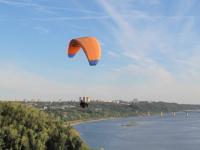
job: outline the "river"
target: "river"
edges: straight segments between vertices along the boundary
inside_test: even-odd
[[[184,112],[180,112],[176,114],[176,117],[172,117],[171,114],[164,115],[163,117],[158,116],[142,117],[133,117],[120,119],[106,120],[94,122],[79,124],[74,127],[79,131],[81,136],[86,142],[91,147],[95,149],[102,147],[106,150],[200,150],[200,113],[189,113],[189,116],[187,118]]]

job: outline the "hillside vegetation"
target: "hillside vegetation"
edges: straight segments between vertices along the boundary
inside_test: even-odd
[[[119,117],[126,117],[140,115],[147,115],[148,112],[152,114],[154,114],[162,112],[164,113],[175,112],[194,109],[200,109],[200,105],[179,104],[175,103],[157,102],[153,102],[141,101],[136,103],[130,102],[125,102],[123,101],[119,103],[107,102],[91,102],[89,103],[89,107],[84,109],[79,106],[79,102],[33,102],[28,104],[30,104],[41,109],[46,108],[45,111],[51,114],[53,114],[57,116],[60,116],[61,119],[65,121],[87,120],[102,118]]]
[[[64,125],[64,124],[61,120],[50,115],[37,109],[27,105],[13,102],[0,102],[0,149],[17,150],[42,150],[46,149],[51,150],[87,150],[89,149],[86,145],[80,138],[78,133],[72,127]]]

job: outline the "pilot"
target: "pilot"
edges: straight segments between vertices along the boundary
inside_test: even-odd
[[[88,103],[84,102],[86,101],[80,100],[80,107],[84,108],[87,107],[88,107]]]

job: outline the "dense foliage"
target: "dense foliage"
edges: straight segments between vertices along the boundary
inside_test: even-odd
[[[61,120],[57,118],[57,119],[40,110],[27,105],[18,103],[10,102],[0,102],[0,149],[26,150],[42,150],[46,149],[53,150],[88,150],[88,148],[81,140],[78,133],[71,127],[63,124]]]

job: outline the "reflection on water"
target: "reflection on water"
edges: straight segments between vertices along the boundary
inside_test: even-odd
[[[107,150],[200,150],[200,113],[190,113],[188,117],[186,117],[185,113],[177,113],[176,117],[172,117],[171,114],[162,117],[158,116],[146,117],[134,117],[122,119],[101,121],[97,122],[88,123],[82,124],[75,126],[75,127],[80,133],[83,139],[93,148],[98,148],[103,147]],[[136,122],[136,125],[130,126],[125,126],[125,124],[129,124],[129,122]]]

